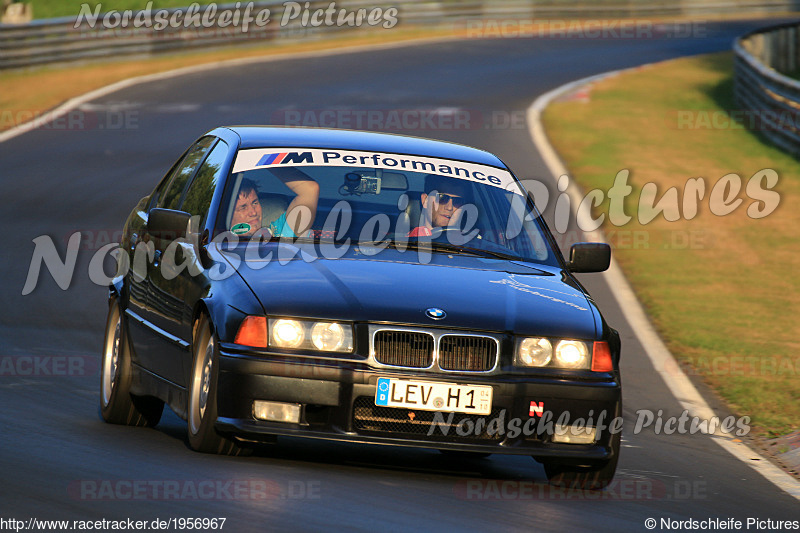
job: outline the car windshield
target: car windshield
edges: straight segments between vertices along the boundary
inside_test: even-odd
[[[537,213],[532,211],[520,186],[507,170],[478,164],[431,158],[367,152],[273,148],[240,150],[222,200],[215,235],[250,241],[257,238],[264,241],[290,238],[295,242],[347,242],[361,247],[376,246],[405,250],[424,247],[428,250],[556,265],[557,261],[540,225]]]

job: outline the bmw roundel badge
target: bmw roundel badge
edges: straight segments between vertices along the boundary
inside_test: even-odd
[[[437,308],[428,308],[426,311],[426,315],[430,318],[436,320],[440,320],[446,317],[446,314],[444,310]]]

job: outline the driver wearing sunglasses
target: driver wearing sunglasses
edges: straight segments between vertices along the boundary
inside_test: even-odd
[[[433,228],[446,227],[458,220],[460,210],[467,200],[468,187],[458,180],[435,175],[427,175],[425,182],[425,193],[421,193],[422,215],[419,226],[411,230],[408,237],[417,237],[432,236]]]

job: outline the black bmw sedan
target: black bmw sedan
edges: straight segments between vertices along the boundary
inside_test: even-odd
[[[338,130],[244,126],[216,128],[196,141],[131,212],[124,226],[115,279],[111,285],[102,365],[101,411],[107,422],[142,426],[158,424],[165,403],[187,422],[190,447],[201,452],[237,454],[262,441],[287,436],[429,448],[465,454],[525,454],[541,462],[551,483],[602,489],[612,480],[619,455],[621,423],[620,342],[574,273],[603,271],[609,266],[610,248],[600,243],[574,244],[567,261],[560,253],[531,196],[502,161],[488,152],[456,144],[394,135]]]

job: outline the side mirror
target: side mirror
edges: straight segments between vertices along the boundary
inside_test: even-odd
[[[159,208],[155,208],[149,211],[147,226],[148,232],[153,239],[157,250],[164,251],[171,242],[179,238],[186,238],[188,225],[191,217],[189,213],[173,210]]]
[[[603,243],[575,243],[570,250],[570,257],[568,265],[568,270],[572,272],[579,273],[601,272],[606,270],[610,267],[611,252],[610,245]]]

